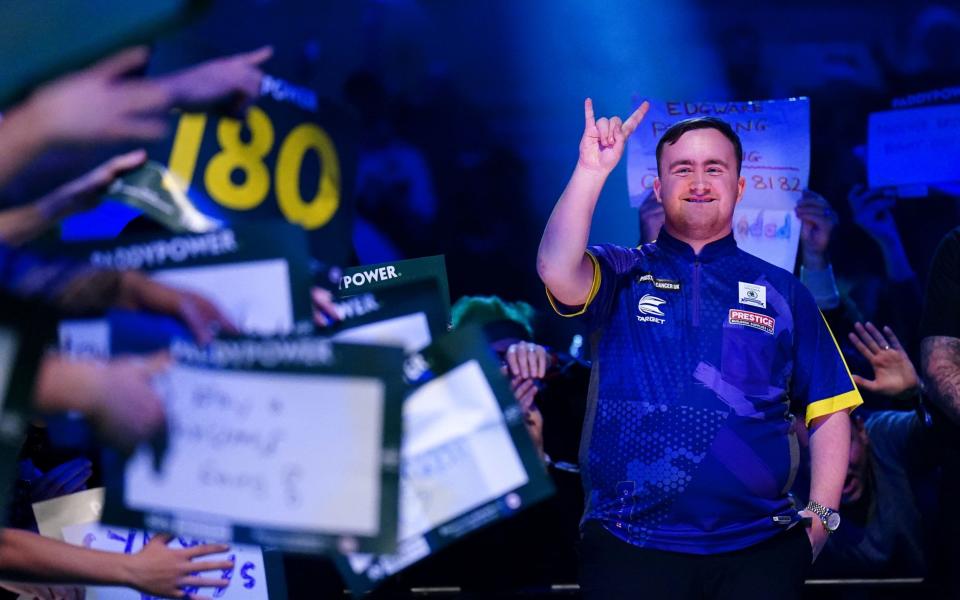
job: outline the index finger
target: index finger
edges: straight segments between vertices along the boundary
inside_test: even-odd
[[[225,544],[202,544],[184,550],[184,555],[192,559],[201,556],[229,551],[229,546]]]
[[[633,132],[642,121],[651,106],[648,101],[644,101],[622,125],[621,130],[626,138],[633,133]]]
[[[591,98],[587,98],[584,102],[585,127],[589,129],[595,126],[595,120],[594,111]]]

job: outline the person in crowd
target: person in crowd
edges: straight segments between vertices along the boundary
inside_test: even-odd
[[[942,475],[939,499],[945,510],[960,503],[960,307],[960,228],[956,228],[943,238],[938,247],[930,269],[920,328],[922,374],[927,383],[926,394],[941,444]],[[938,523],[938,562],[934,568],[936,577],[940,580],[945,597],[960,598],[960,579],[956,575],[956,565],[960,564],[960,526],[955,519],[947,518]]]
[[[849,464],[840,505],[844,516],[843,526],[829,539],[811,574],[816,577],[923,577],[927,575],[932,549],[933,532],[940,521],[935,491],[938,481],[939,445],[931,428],[926,424],[921,407],[917,404],[914,410],[887,410],[870,412],[864,419],[858,416],[852,420]],[[849,338],[859,353],[869,362],[874,374],[872,380],[854,374],[854,379],[859,387],[884,396],[916,399],[921,386],[919,377],[902,345],[892,329],[884,327],[882,331],[871,324],[857,323]]]
[[[655,194],[664,207],[665,223],[655,242],[632,250],[609,245],[586,247],[592,216],[605,181],[622,156],[625,143],[650,107],[646,102],[629,118],[596,118],[588,98],[577,166],[546,225],[536,267],[559,314],[584,317],[593,335],[594,376],[581,451],[587,506],[583,521],[581,585],[585,598],[628,598],[641,592],[660,597],[798,597],[808,568],[837,524],[850,432],[848,411],[863,403],[811,295],[793,276],[738,249],[732,235],[732,214],[745,189],[740,139],[728,124],[716,118],[690,119],[671,126],[658,143]],[[796,469],[794,429],[784,415],[798,410],[811,429],[811,502],[803,509],[787,494]],[[810,527],[797,526],[810,517]]]

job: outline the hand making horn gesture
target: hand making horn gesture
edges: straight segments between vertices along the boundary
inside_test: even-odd
[[[622,155],[626,140],[635,130],[649,110],[649,102],[644,101],[627,120],[623,121],[618,117],[595,119],[592,100],[588,98],[584,103],[585,129],[580,143],[579,154],[579,165],[585,169],[607,174],[617,165]]]

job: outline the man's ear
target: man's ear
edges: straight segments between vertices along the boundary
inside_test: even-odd
[[[663,202],[661,196],[661,182],[659,177],[655,177],[653,184],[653,188],[654,194],[658,203],[662,204]]]
[[[740,176],[737,184],[738,190],[737,194],[736,203],[738,203],[741,201],[744,194],[746,185],[746,181],[744,177]]]

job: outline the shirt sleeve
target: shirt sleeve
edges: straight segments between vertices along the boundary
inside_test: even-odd
[[[960,338],[960,274],[960,229],[955,229],[939,244],[930,268],[920,328],[920,337],[942,336]]]
[[[587,247],[586,256],[592,261],[594,270],[591,288],[585,303],[579,306],[568,306],[559,302],[547,288],[546,292],[549,302],[557,314],[564,317],[582,317],[587,319],[590,330],[601,327],[612,310],[621,278],[632,270],[634,259],[630,249],[610,244],[604,244]]]
[[[801,285],[797,285],[795,293],[794,322],[794,371],[790,387],[791,402],[805,406],[805,422],[808,426],[812,420],[843,410],[851,410],[864,402],[853,381],[845,361],[833,335],[809,291]]]

